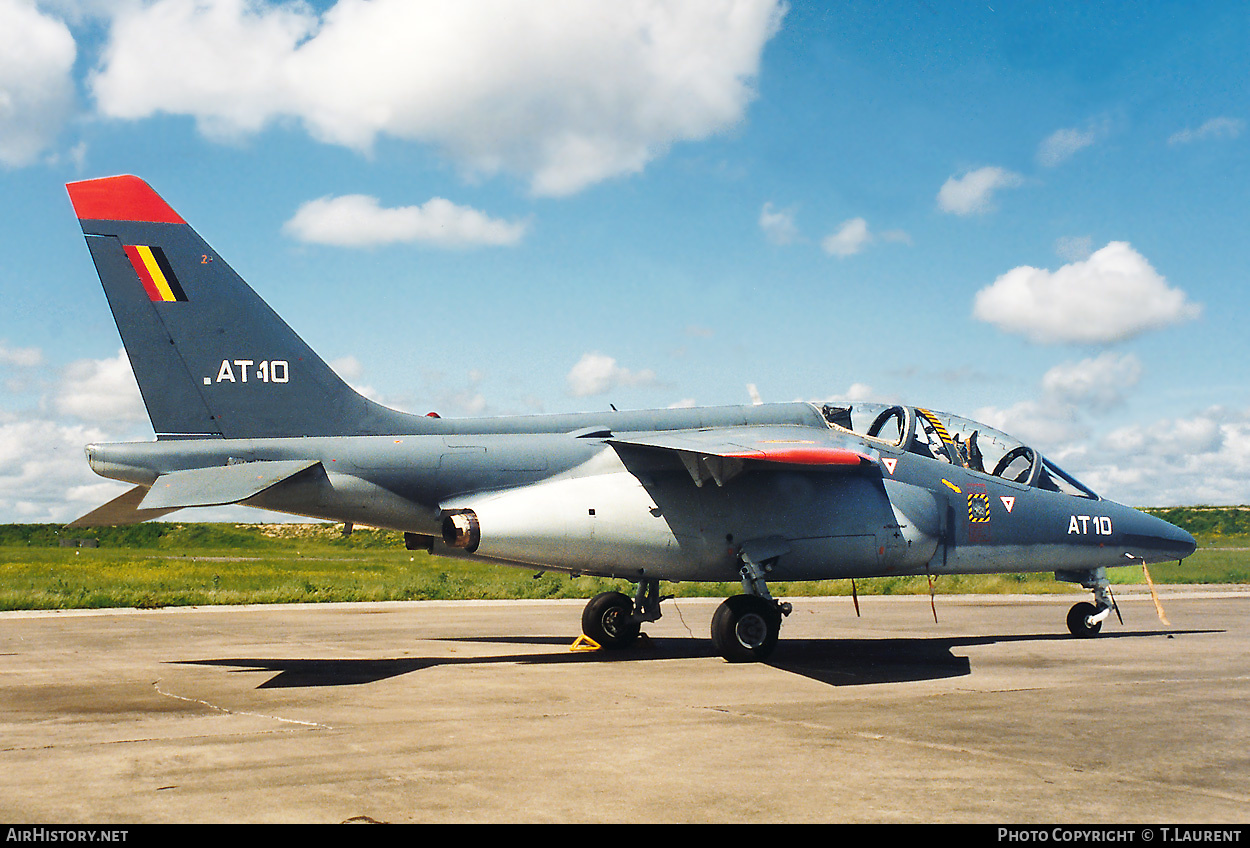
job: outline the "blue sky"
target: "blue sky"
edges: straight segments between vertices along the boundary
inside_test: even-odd
[[[87,441],[152,438],[63,183],[129,172],[145,177],[353,386],[394,407],[459,416],[826,399],[901,401],[974,417],[1028,440],[1105,496],[1133,504],[1250,503],[1250,351],[1246,338],[1250,215],[1250,11],[1244,3],[825,3],[349,2],[0,0],[0,289],[6,306],[0,342],[0,521],[70,520],[124,488],[91,476],[80,450]]]

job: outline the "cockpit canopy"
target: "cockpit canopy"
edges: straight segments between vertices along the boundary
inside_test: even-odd
[[[1019,484],[1097,500],[1096,494],[1032,448],[1007,434],[975,421],[918,407],[869,403],[854,403],[844,405],[826,404],[820,408],[831,428],[848,430],[858,435],[876,439],[918,455],[957,465]]]

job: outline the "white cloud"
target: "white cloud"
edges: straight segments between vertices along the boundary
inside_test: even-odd
[[[478,416],[488,413],[490,407],[489,402],[483,393],[470,387],[441,395],[439,399],[440,408],[450,410],[453,415]]]
[[[100,488],[101,479],[90,471],[83,451],[86,444],[107,439],[103,431],[91,425],[67,425],[56,421],[24,417],[20,420],[0,421],[0,515],[6,516],[5,520],[31,522],[67,521],[86,513],[125,490],[125,484],[110,484]]]
[[[1129,339],[1146,331],[1199,317],[1202,307],[1190,302],[1183,291],[1169,287],[1167,281],[1127,242],[1111,242],[1085,260],[1064,265],[1054,272],[1022,265],[1006,273],[975,295],[973,316],[1007,331],[1041,343],[1099,343]]]
[[[518,244],[526,231],[528,224],[492,218],[477,210],[436,197],[419,206],[382,208],[376,198],[360,195],[347,195],[336,197],[325,197],[304,203],[284,225],[284,231],[301,241],[349,247],[374,246],[399,242],[415,242],[444,247],[465,247],[479,245],[502,246]]]
[[[44,363],[42,349],[36,347],[24,348],[16,348],[10,347],[4,342],[0,340],[0,364],[8,365],[20,368],[29,368],[38,366]]]
[[[1042,376],[1042,389],[1055,403],[1083,406],[1098,411],[1114,408],[1124,403],[1124,391],[1137,385],[1142,375],[1141,361],[1131,353],[1122,355],[1109,351],[1074,363],[1063,363],[1052,368]]]
[[[614,358],[595,352],[584,354],[569,372],[566,378],[569,393],[576,398],[604,394],[619,387],[637,386],[655,384],[656,375],[650,370],[632,371],[619,365]]]
[[[352,381],[359,380],[363,373],[363,367],[359,360],[353,355],[347,355],[333,360],[329,364],[332,369],[345,381]]]
[[[1006,408],[987,407],[975,411],[973,417],[1036,448],[1062,464],[1069,458],[1085,459],[1092,431],[1091,422],[1124,403],[1126,391],[1139,384],[1143,367],[1135,355],[1106,352],[1101,355],[1076,362],[1065,362],[1050,368],[1041,379],[1041,398],[1021,401]]]
[[[269,6],[241,0],[160,0],[152,4],[127,6],[115,14],[99,67],[90,77],[90,86],[101,112],[110,118],[139,119],[161,112],[193,115],[207,136],[223,139],[259,130],[285,110],[293,83],[289,61],[298,44],[316,31],[318,20],[307,8],[299,5]]]
[[[538,195],[565,195],[608,178],[638,172],[675,143],[700,139],[736,127],[753,97],[763,47],[778,29],[785,10],[776,0],[747,0],[735,3],[663,3],[633,0],[602,4],[568,0],[520,4],[506,0],[436,4],[391,0],[338,3],[320,14],[302,3],[263,7],[245,0],[160,0],[118,12],[91,87],[103,115],[138,120],[161,112],[193,116],[204,133],[221,139],[253,133],[274,122],[292,119],[319,140],[367,152],[379,135],[430,144],[476,175],[519,173]]]
[[[1250,502],[1250,411],[1215,408],[1188,415],[1102,430],[1095,426],[1099,418],[1088,414],[1089,408],[1067,403],[1056,403],[1052,396],[1042,400],[1026,400],[1005,409],[987,408],[976,410],[972,417],[1032,445],[1101,495],[1129,505],[1143,506],[1244,504]]]
[[[1100,492],[1113,493],[1115,500],[1141,505],[1245,504],[1250,501],[1250,410],[1237,411],[1217,407],[1186,417],[1168,418],[1145,424],[1136,424],[1115,429],[1098,440],[1082,461],[1083,480]]]
[[[952,176],[944,183],[939,192],[937,200],[939,208],[943,211],[959,215],[967,215],[986,212],[993,209],[993,194],[999,190],[1017,187],[1023,184],[1023,179],[1020,175],[996,166],[988,166],[976,170],[968,171],[957,177]]]
[[[1107,133],[1106,124],[1095,124],[1084,129],[1068,128],[1057,130],[1040,143],[1036,157],[1039,164],[1045,167],[1055,167],[1066,161],[1079,151],[1094,144]]]
[[[844,221],[837,230],[824,238],[821,244],[826,253],[840,257],[846,257],[860,252],[872,239],[866,220],[860,217]]]
[[[762,208],[759,219],[759,226],[769,241],[775,244],[782,245],[789,244],[797,240],[798,234],[794,219],[793,209],[775,210],[771,202],[766,202]]]
[[[860,216],[843,222],[838,229],[824,238],[820,245],[826,253],[843,258],[860,253],[869,245],[877,241],[911,244],[911,237],[903,230],[890,230],[879,233],[872,232],[865,219]]]
[[[806,402],[818,405],[825,404],[882,403],[894,404],[898,402],[898,398],[886,394],[882,394],[866,383],[853,382],[845,392],[838,392],[818,397],[796,397],[794,402]]]
[[[71,74],[77,51],[75,41],[64,23],[41,13],[30,0],[0,0],[0,162],[14,167],[31,163],[52,144],[72,112],[74,101],[74,87]]]
[[[89,421],[135,421],[147,419],[146,412],[131,366],[124,349],[120,349],[114,358],[103,360],[84,359],[72,363],[63,371],[53,406],[58,412]]]
[[[451,385],[439,388],[437,392],[437,402],[440,409],[455,415],[477,416],[491,413],[491,406],[484,393],[480,391],[480,385],[486,378],[485,373],[478,369],[471,369],[464,380],[454,381]]]
[[[1093,242],[1090,236],[1065,236],[1057,239],[1054,248],[1055,252],[1059,257],[1068,261],[1078,261],[1088,259],[1093,252]]]
[[[989,407],[976,410],[973,414],[973,418],[1026,443],[1041,451],[1049,457],[1062,459],[1075,445],[1080,443],[1089,436],[1089,426],[1082,418],[1078,408],[1070,404],[1026,400],[1003,409]]]
[[[986,408],[975,410],[972,417],[1032,445],[1101,495],[1123,503],[1140,506],[1243,504],[1250,502],[1250,411],[1215,407],[1199,413],[1112,428],[1103,427],[1108,411],[1122,402],[1124,392],[1138,384],[1143,368],[1135,356],[1106,353],[1097,357],[1053,367],[1042,378],[1042,398],[1026,400],[1004,409]]]
[[[1127,455],[1140,455],[1144,453],[1158,453],[1168,455],[1184,453],[1198,454],[1218,452],[1224,446],[1225,436],[1219,423],[1208,414],[1202,414],[1189,419],[1165,419],[1145,425],[1135,424],[1119,428],[1109,433],[1102,441],[1101,447],[1108,448]]]
[[[1121,501],[1141,505],[1164,504],[1152,490],[1159,485],[1159,481],[1143,474],[1137,487],[1125,486],[1123,480],[1110,480],[1102,471],[1108,463],[1133,467],[1132,450],[1125,445],[1112,452],[1098,443],[1096,425],[1106,420],[1106,413],[1123,404],[1126,392],[1136,386],[1142,375],[1142,365],[1134,355],[1106,352],[1096,357],[1055,365],[1042,376],[1040,398],[1021,401],[1005,408],[987,407],[974,411],[972,417],[1033,447],[1074,474],[1097,492]]]
[[[822,400],[828,402],[856,403],[861,402],[891,402],[891,398],[879,393],[869,385],[861,382],[855,382],[850,385],[846,392],[830,395]]]
[[[1169,137],[1168,142],[1171,145],[1185,144],[1208,139],[1229,139],[1238,137],[1245,128],[1244,120],[1221,116],[1208,120],[1198,127],[1193,129],[1187,128],[1176,133]]]
[[[354,391],[371,400],[388,405],[377,390],[371,386],[359,383],[365,370],[359,360],[353,355],[347,355],[335,359],[329,362],[331,369],[349,385]]]

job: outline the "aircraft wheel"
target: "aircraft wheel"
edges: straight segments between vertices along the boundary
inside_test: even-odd
[[[1102,622],[1093,625],[1087,624],[1087,619],[1097,613],[1097,607],[1090,603],[1082,602],[1074,605],[1070,610],[1067,616],[1067,625],[1073,636],[1084,638],[1094,637],[1101,631]]]
[[[637,640],[640,630],[639,622],[632,620],[633,602],[629,597],[619,592],[604,592],[592,598],[585,607],[582,617],[582,633],[592,639],[602,647],[610,649],[627,647]]]
[[[753,595],[738,595],[729,598],[718,607],[712,619],[711,628],[712,639],[718,653],[729,662],[753,662],[766,660],[771,654],[778,640],[781,621],[781,614],[774,603]]]

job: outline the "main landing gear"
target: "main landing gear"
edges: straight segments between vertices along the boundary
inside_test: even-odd
[[[777,644],[783,611],[777,602],[754,595],[742,594],[728,598],[720,605],[713,616],[711,626],[711,636],[717,652],[729,662],[753,662],[767,660]]]
[[[741,570],[745,593],[728,598],[717,609],[711,621],[711,637],[717,652],[729,662],[755,662],[767,660],[777,644],[782,617],[791,613],[791,605],[772,599],[763,578],[766,569],[744,558]],[[587,603],[582,616],[582,633],[604,649],[628,648],[638,640],[642,623],[658,620],[661,616],[660,603],[673,596],[660,596],[658,579],[642,580],[633,599],[620,592],[605,592],[595,596]]]
[[[770,560],[758,561],[744,549],[740,573],[746,594],[731,596],[719,606],[712,619],[711,636],[717,652],[729,662],[755,662],[767,660],[777,644],[782,618],[791,612],[791,604],[775,601],[769,593],[764,578]]]
[[[659,596],[659,581],[654,579],[640,581],[634,599],[620,592],[607,592],[597,595],[590,600],[584,609],[582,617],[582,633],[606,649],[625,648],[635,643],[639,637],[641,623],[658,620],[661,616],[660,603],[673,596]]]
[[[1072,635],[1079,638],[1090,638],[1099,635],[1103,623],[1113,611],[1120,617],[1118,608],[1110,591],[1105,568],[1099,568],[1091,571],[1081,572],[1055,572],[1056,579],[1080,584],[1093,592],[1095,603],[1081,602],[1074,605],[1069,611],[1067,617],[1067,626]]]

